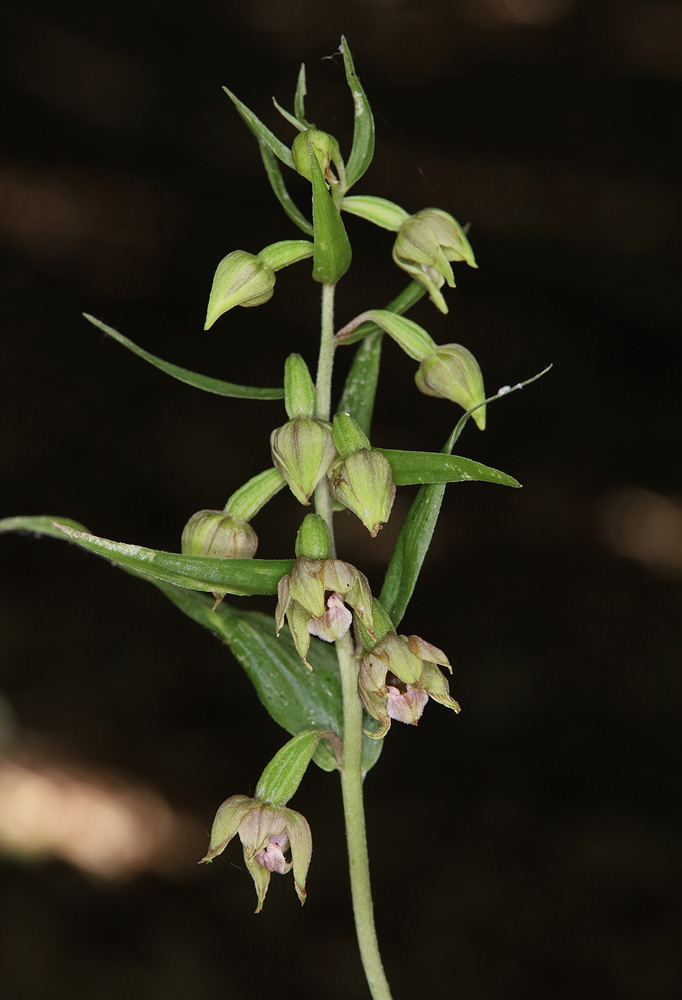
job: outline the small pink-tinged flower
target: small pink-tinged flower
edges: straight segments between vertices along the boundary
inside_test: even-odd
[[[366,711],[381,724],[379,731],[367,734],[375,738],[382,738],[388,731],[392,719],[414,725],[418,723],[429,697],[457,712],[461,709],[449,693],[447,680],[436,664],[444,666],[451,671],[451,667],[446,656],[441,650],[417,636],[403,636],[391,631],[362,658],[358,680],[358,694]]]
[[[286,874],[293,868],[295,890],[302,905],[306,898],[305,884],[312,853],[312,837],[307,820],[299,813],[284,806],[274,806],[244,795],[233,795],[219,807],[212,827],[209,850],[201,862],[209,862],[223,852],[235,835],[239,835],[243,848],[244,861],[254,881],[258,900],[257,913],[261,911],[269,884],[271,873]],[[288,861],[285,854],[288,850],[292,855]]]
[[[350,564],[333,558],[319,559],[299,556],[291,573],[280,579],[278,587],[278,602],[275,613],[276,630],[278,635],[286,618],[297,650],[304,663],[308,666],[307,656],[311,634],[330,642],[342,637],[349,629],[352,619],[350,608],[355,612],[368,632],[373,636],[372,599],[367,577]]]

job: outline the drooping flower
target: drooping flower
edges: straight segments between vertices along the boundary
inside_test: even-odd
[[[372,598],[367,578],[351,564],[336,559],[299,556],[291,573],[280,579],[278,587],[278,602],[275,613],[276,627],[278,635],[286,618],[297,650],[304,663],[310,668],[307,658],[311,634],[329,642],[341,638],[348,630],[353,618],[346,605],[354,610],[369,633],[373,635]]]
[[[268,889],[271,873],[285,874],[293,869],[295,890],[302,905],[306,898],[305,884],[312,853],[312,839],[309,824],[301,814],[284,806],[274,806],[244,795],[233,795],[219,807],[212,827],[209,850],[202,862],[209,862],[223,852],[235,835],[239,835],[243,848],[244,861],[254,882],[258,900],[256,913],[260,912]],[[289,850],[291,855],[289,860],[285,855]]]
[[[473,252],[463,229],[451,215],[439,209],[426,208],[409,217],[401,224],[393,249],[394,262],[425,287],[434,303],[441,312],[447,313],[448,309],[440,290],[445,282],[452,288],[455,284],[450,262],[464,261],[473,267],[477,267]]]
[[[358,694],[367,712],[381,724],[377,732],[367,734],[375,738],[382,738],[388,731],[392,719],[414,725],[418,723],[429,697],[457,712],[461,709],[450,695],[446,678],[436,664],[444,666],[452,672],[448,659],[441,650],[417,636],[403,636],[390,631],[362,659],[358,680]]]

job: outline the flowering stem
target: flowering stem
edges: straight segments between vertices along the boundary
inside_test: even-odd
[[[342,683],[344,722],[344,754],[341,775],[351,887],[355,924],[361,957],[367,981],[373,1000],[391,1000],[391,995],[381,959],[376,932],[371,891],[363,799],[362,774],[362,708],[357,691],[358,661],[353,651],[351,638],[348,632],[344,638],[336,642]]]
[[[353,910],[360,953],[367,981],[373,1000],[392,1000],[378,947],[372,903],[362,787],[362,707],[357,693],[358,660],[354,653],[352,640],[348,632],[336,645],[342,685],[344,727],[343,764],[341,776]],[[316,389],[316,418],[329,421],[331,413],[331,392],[334,350],[334,284],[322,284],[321,336]],[[314,491],[315,510],[328,523],[334,555],[335,547],[331,501],[326,476]]]

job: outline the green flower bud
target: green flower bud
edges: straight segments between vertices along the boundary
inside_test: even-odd
[[[426,288],[433,302],[441,312],[447,313],[448,309],[440,289],[446,281],[449,287],[454,287],[455,283],[450,261],[466,261],[471,267],[477,267],[473,253],[462,228],[451,215],[438,209],[429,208],[421,211],[408,218],[400,227],[393,249],[394,262]]]
[[[334,499],[356,514],[374,537],[389,517],[395,496],[395,488],[389,462],[381,453],[371,448],[365,434],[349,414],[340,412],[334,417],[333,432],[334,443],[341,458],[329,471],[330,491]]]
[[[291,152],[297,172],[308,180],[312,182],[308,142],[312,145],[313,152],[318,161],[324,177],[327,182],[336,184],[338,182],[331,172],[329,163],[341,159],[337,140],[328,133],[313,129],[309,129],[299,133],[294,140]]]
[[[295,556],[302,556],[312,559],[326,559],[330,556],[331,542],[329,528],[321,516],[309,513],[304,519],[297,534],[295,546]]]
[[[286,874],[293,868],[295,890],[302,905],[306,898],[305,884],[312,853],[312,838],[308,822],[300,813],[283,806],[274,806],[244,795],[233,795],[219,807],[212,827],[209,851],[201,862],[209,862],[222,853],[237,833],[242,843],[244,860],[254,882],[258,900],[256,913],[261,912],[272,872]],[[287,860],[284,853],[290,850],[292,859]]]
[[[296,498],[303,504],[307,505],[315,488],[327,471],[336,454],[331,432],[331,426],[325,422],[303,417],[297,417],[273,432],[271,436],[271,452],[274,465],[283,475]]]
[[[194,514],[186,524],[182,534],[181,547],[182,554],[222,558],[237,559],[254,557],[258,544],[257,534],[247,521],[219,510],[201,510]]]
[[[359,425],[349,413],[342,411],[334,415],[332,431],[335,447],[341,459],[345,459],[351,454],[360,450],[371,448],[369,440]]]
[[[363,449],[350,455],[331,469],[329,473],[329,481],[330,491],[334,499],[357,515],[373,538],[389,518],[396,492],[389,462],[380,452],[372,449]]]
[[[415,381],[418,388],[424,394],[447,399],[459,404],[466,412],[484,401],[485,395],[482,373],[474,355],[460,344],[446,344],[438,347],[434,353],[422,360],[415,376]],[[486,406],[481,406],[471,414],[479,429],[484,430],[486,422]]]
[[[265,264],[256,256],[245,251],[236,250],[226,256],[219,264],[216,270],[210,295],[204,330],[209,329],[220,316],[237,305],[248,307],[258,306],[268,301],[272,297],[276,278],[273,269]]]
[[[286,360],[284,374],[284,398],[287,415],[293,420],[298,417],[312,418],[315,414],[316,398],[314,385],[307,366],[301,355],[297,354],[290,354]]]

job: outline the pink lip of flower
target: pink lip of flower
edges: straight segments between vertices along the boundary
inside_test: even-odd
[[[409,724],[416,725],[421,716],[428,701],[428,695],[424,691],[420,691],[407,684],[403,692],[397,687],[386,685],[387,699],[386,707],[389,718]]]
[[[352,620],[352,615],[337,592],[333,592],[327,600],[327,612],[319,618],[311,618],[306,625],[309,633],[327,642],[333,642],[345,635],[349,630]]]
[[[270,836],[265,848],[257,854],[256,859],[260,865],[269,871],[281,874],[286,874],[291,869],[293,862],[285,859],[284,852],[289,846],[289,838],[284,830],[276,836]]]

